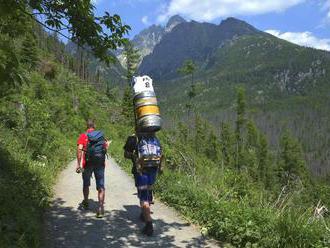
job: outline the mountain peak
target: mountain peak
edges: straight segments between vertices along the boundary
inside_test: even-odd
[[[237,19],[233,17],[230,17],[226,19],[221,21],[222,22],[218,25],[222,28],[226,30],[226,29],[235,30],[239,32],[245,31],[246,32],[250,32],[255,33],[260,31],[256,29],[256,28],[244,21]]]
[[[173,28],[179,24],[184,23],[182,22],[186,22],[186,20],[179,15],[175,15],[171,17],[168,21],[165,27],[165,31],[168,32],[170,32]]]
[[[234,24],[241,23],[245,23],[245,22],[236,18],[232,17],[229,17],[224,20],[222,20],[220,25],[227,24]]]

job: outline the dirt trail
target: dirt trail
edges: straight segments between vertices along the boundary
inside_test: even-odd
[[[190,225],[185,221],[172,209],[157,201],[152,208],[153,212],[154,226],[155,232],[153,237],[146,237],[142,235],[140,231],[143,225],[138,218],[139,214],[138,201],[134,184],[133,179],[120,169],[118,165],[111,159],[107,161],[106,174],[106,199],[105,206],[106,214],[103,219],[95,219],[95,211],[97,204],[97,197],[95,187],[95,181],[92,179],[90,200],[91,210],[89,211],[79,210],[79,204],[82,199],[82,191],[81,193],[82,182],[81,175],[74,173],[75,161],[69,164],[68,168],[63,171],[55,188],[55,194],[52,205],[45,215],[45,233],[46,239],[44,247],[51,248],[71,248],[126,247],[218,247],[214,242],[204,240],[197,227]]]

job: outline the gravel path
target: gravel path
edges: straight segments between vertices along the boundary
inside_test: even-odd
[[[99,219],[95,218],[95,210],[97,206],[97,196],[95,188],[95,181],[92,179],[90,191],[90,200],[91,210],[86,211],[80,209],[79,204],[82,199],[82,182],[81,175],[74,173],[75,161],[69,164],[68,168],[63,171],[59,177],[58,183],[55,187],[55,195],[51,206],[45,215],[45,242],[44,247],[51,248],[88,248],[109,247],[113,248],[120,247],[217,247],[216,243],[204,240],[197,227],[189,224],[184,220],[172,209],[157,201],[152,207],[155,233],[153,237],[146,237],[141,234],[141,229],[143,225],[138,218],[140,212],[136,195],[133,179],[126,174],[112,159],[107,161],[106,174],[106,193],[105,208],[106,214],[103,219]]]

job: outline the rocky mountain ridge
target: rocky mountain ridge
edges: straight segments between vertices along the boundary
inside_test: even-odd
[[[165,26],[159,25],[154,24],[147,28],[142,30],[141,32],[134,37],[131,41],[133,43],[134,47],[138,49],[141,57],[139,63],[141,63],[144,57],[150,54],[153,50],[156,45],[160,42],[164,35],[171,32],[173,28],[182,23],[187,21],[180,16],[176,15],[169,19]],[[124,50],[120,49],[115,52],[117,57],[121,63],[124,68],[125,66],[125,59],[122,53]]]

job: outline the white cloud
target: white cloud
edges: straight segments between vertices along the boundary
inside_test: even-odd
[[[148,25],[149,25],[149,23],[148,16],[143,16],[141,20],[143,24]]]
[[[93,5],[97,5],[101,3],[102,2],[104,1],[102,0],[91,0],[91,2]]]
[[[167,6],[166,11],[162,15],[158,16],[158,21],[162,22],[171,16],[175,14],[180,14],[188,18],[193,19],[199,21],[210,21],[215,19],[219,17],[224,17],[238,15],[254,15],[267,13],[272,12],[280,12],[285,10],[300,3],[305,2],[305,0],[205,0],[201,1],[191,0],[171,0]]]
[[[323,10],[325,10],[327,12],[326,17],[327,18],[325,18],[327,22],[330,22],[330,0],[326,0],[323,6]]]
[[[305,32],[281,32],[278,30],[268,30],[264,31],[266,32],[273,35],[277,37],[291,42],[302,46],[311,47],[319,49],[326,50],[330,51],[330,39],[322,39],[315,37],[312,33],[307,31]]]
[[[91,3],[95,5],[96,4],[98,4],[99,0],[91,0]]]

